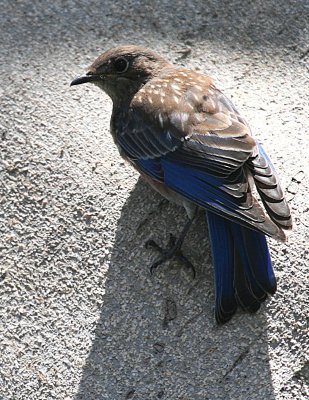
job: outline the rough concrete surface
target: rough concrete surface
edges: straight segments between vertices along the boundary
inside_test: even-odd
[[[278,0],[245,2],[241,0],[221,1],[113,1],[5,1],[1,2],[1,33],[0,144],[1,148],[0,227],[0,399],[77,399],[143,399],[193,400],[248,399],[308,399],[309,366],[308,361],[308,226],[308,90],[308,1]],[[114,45],[125,43],[147,45],[180,64],[207,72],[235,103],[250,123],[255,136],[261,140],[279,171],[293,214],[295,228],[287,245],[269,240],[279,290],[254,316],[238,312],[231,322],[221,327],[216,326],[213,313],[214,301],[213,276],[206,225],[202,217],[192,228],[183,249],[198,270],[194,281],[189,272],[174,263],[166,264],[151,277],[148,269],[156,254],[144,248],[144,242],[152,237],[165,244],[170,232],[178,234],[186,213],[178,207],[168,203],[139,180],[137,174],[121,160],[109,134],[110,100],[97,88],[86,85],[70,88],[69,83],[101,52]]]

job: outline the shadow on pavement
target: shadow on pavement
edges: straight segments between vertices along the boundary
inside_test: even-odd
[[[184,250],[197,268],[197,277],[194,281],[189,272],[179,266],[167,264],[161,267],[154,276],[150,276],[149,265],[156,255],[144,249],[143,244],[149,237],[165,240],[169,231],[176,233],[178,224],[182,222],[184,217],[183,211],[163,200],[143,183],[139,181],[128,197],[118,222],[114,246],[108,270],[101,316],[96,328],[94,341],[84,368],[76,400],[101,399],[221,399],[236,398],[243,399],[254,398],[257,394],[268,400],[274,399],[269,366],[266,336],[266,319],[263,309],[257,315],[239,314],[229,323],[222,327],[215,326],[213,311],[214,300],[212,274],[206,228],[203,218],[195,224],[186,241]],[[140,205],[157,195],[159,205],[143,219]]]

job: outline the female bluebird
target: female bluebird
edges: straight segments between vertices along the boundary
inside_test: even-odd
[[[152,266],[157,266],[163,261],[176,255],[189,265],[189,261],[180,253],[181,245],[198,208],[206,209],[210,237],[214,269],[216,297],[215,315],[218,323],[223,323],[229,320],[235,312],[238,305],[250,312],[256,312],[268,294],[275,294],[276,283],[265,235],[282,241],[286,241],[286,234],[292,227],[290,211],[281,189],[276,171],[262,147],[251,135],[249,126],[228,98],[217,88],[209,77],[194,71],[176,67],[151,50],[135,46],[120,46],[107,51],[97,58],[85,74],[73,80],[71,86],[91,81],[105,91],[113,100],[113,110],[111,120],[111,132],[120,154],[134,166],[152,187],[168,199],[184,206],[190,219],[177,241],[173,239],[169,250],[163,250],[163,258]],[[261,203],[256,200],[255,193],[259,196]],[[156,245],[151,241],[149,245]]]

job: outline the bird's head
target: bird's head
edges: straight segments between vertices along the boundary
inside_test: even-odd
[[[113,48],[110,49],[98,57],[88,69],[86,73],[76,78],[71,82],[71,86],[89,82],[94,83],[106,92],[112,99],[115,102],[121,101],[121,99],[129,99],[149,80],[158,74],[162,69],[171,65],[162,57],[149,49],[137,46],[126,45]]]

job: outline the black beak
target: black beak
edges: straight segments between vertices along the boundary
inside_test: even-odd
[[[97,75],[86,73],[76,78],[71,82],[70,86],[77,85],[89,82],[92,82],[98,80],[99,77]]]

